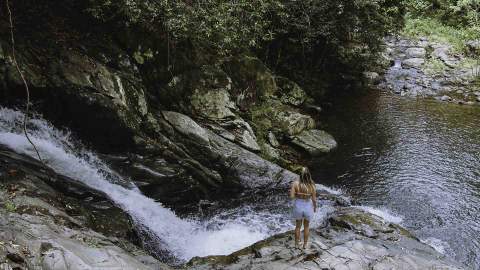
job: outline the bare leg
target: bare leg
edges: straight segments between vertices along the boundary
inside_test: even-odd
[[[299,247],[300,237],[300,233],[302,224],[302,220],[296,220],[295,237],[295,247]]]
[[[304,241],[303,246],[304,250],[306,248],[309,236],[309,220],[305,219],[303,220],[304,230]]]

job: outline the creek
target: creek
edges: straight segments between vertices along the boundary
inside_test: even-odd
[[[480,106],[464,106],[453,104],[447,104],[427,99],[409,99],[378,91],[370,91],[366,93],[333,98],[333,105],[324,119],[325,129],[332,133],[339,143],[337,151],[327,157],[313,162],[313,173],[318,182],[328,186],[334,186],[347,192],[357,204],[391,213],[399,222],[423,241],[433,246],[439,251],[477,270],[480,266],[480,213],[477,209],[480,205]]]

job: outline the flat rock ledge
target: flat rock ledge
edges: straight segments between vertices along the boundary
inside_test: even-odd
[[[338,270],[345,269],[435,269],[462,269],[461,265],[449,260],[429,246],[421,242],[402,227],[387,222],[381,218],[354,207],[347,207],[338,209],[327,221],[325,225],[311,230],[311,236],[310,247],[304,251],[293,247],[293,231],[277,235],[246,248],[226,256],[214,256],[192,259],[186,267],[199,270],[216,269],[234,270],[239,269],[332,269]]]

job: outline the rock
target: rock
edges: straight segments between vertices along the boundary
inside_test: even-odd
[[[285,134],[292,136],[300,133],[304,131],[315,127],[315,122],[312,117],[293,111],[278,111],[273,117],[273,124],[281,131]]]
[[[337,143],[333,137],[333,136],[322,130],[307,130],[309,131],[304,131],[298,135],[293,138],[292,143],[297,146],[301,148],[313,156],[317,156],[331,151],[337,147]]]
[[[253,130],[249,124],[242,119],[234,119],[236,120],[226,123],[224,123],[223,126],[228,126],[234,132],[235,136],[235,142],[237,142],[244,147],[249,150],[255,152],[259,152],[260,148],[257,142],[257,139]]]
[[[475,96],[480,97],[480,92],[478,91],[477,91],[473,93]]]
[[[163,111],[162,114],[166,121],[172,125],[177,131],[184,135],[188,137],[194,138],[199,144],[209,145],[209,138],[205,130],[189,117],[185,115],[176,112],[168,111]]]
[[[406,51],[406,57],[409,58],[424,58],[426,54],[426,50],[423,48],[408,48]]]
[[[447,45],[437,45],[431,55],[439,59],[446,65],[451,68],[455,68],[458,64],[459,61],[454,57],[450,55],[450,53],[451,47]]]
[[[303,89],[299,85],[292,81],[284,77],[276,76],[275,80],[278,87],[278,91],[280,96],[280,100],[285,104],[293,105],[294,106],[299,106],[305,102],[307,95]]]
[[[9,200],[16,205],[15,210],[8,212],[4,207],[0,207],[0,242],[7,251],[4,257],[15,264],[2,265],[3,269],[32,269],[58,270],[69,269],[168,269],[171,268],[148,255],[125,238],[133,236],[121,233],[132,229],[128,216],[109,202],[106,196],[98,192],[95,196],[88,186],[78,187],[86,190],[82,194],[91,193],[88,200],[84,197],[77,197],[79,193],[74,194],[66,192],[70,186],[80,186],[75,180],[59,175],[55,176],[55,181],[51,180],[52,172],[46,172],[38,162],[28,157],[15,154],[6,148],[0,147],[0,172],[15,170],[19,173],[16,177],[2,178],[4,186],[0,187],[0,204],[4,204],[5,200]],[[91,207],[101,200],[111,205],[106,209]],[[16,188],[15,195],[11,196],[11,190],[8,186]],[[146,265],[143,261],[149,261],[154,264]]]
[[[476,99],[477,102],[480,102],[480,96],[477,96]]]
[[[408,68],[418,68],[422,66],[425,62],[426,61],[422,58],[411,58],[404,60],[402,63],[402,65]]]
[[[230,95],[227,89],[215,89],[206,91],[202,91],[195,89],[192,95],[191,100],[191,104],[194,114],[200,117],[212,120],[222,120],[236,117],[233,111],[237,110],[234,102],[230,100]]]
[[[225,256],[212,256],[204,258],[194,258],[187,264],[188,268],[194,270],[223,269],[227,270],[240,269],[250,269],[254,270],[267,269],[340,269],[408,269],[416,270],[431,269],[463,269],[460,265],[447,259],[432,248],[413,237],[404,229],[397,225],[388,223],[376,216],[352,207],[339,208],[339,210],[333,214],[326,226],[310,230],[310,248],[305,251],[300,251],[294,248],[293,232],[286,232],[258,242],[251,246]]]
[[[269,142],[271,146],[276,147],[280,146],[280,145],[277,139],[276,138],[275,134],[273,132],[269,132],[268,135],[268,142]]]
[[[278,150],[274,148],[269,144],[264,144],[263,147],[263,151],[267,156],[268,157],[275,160],[280,158],[280,154]]]
[[[363,72],[363,77],[366,79],[368,83],[372,84],[376,84],[380,83],[381,79],[380,75],[376,72]]]
[[[476,55],[480,55],[480,40],[469,40],[471,41],[467,41],[465,44],[467,47],[469,53],[474,56]]]
[[[277,87],[275,79],[271,72],[262,62],[262,61],[255,57],[245,55],[236,57],[225,63],[226,68],[225,69],[227,73],[232,79],[236,88],[244,90],[244,92],[237,101],[237,105],[241,108],[243,108],[252,102],[255,102],[259,100],[263,100],[273,95],[277,91]]]
[[[295,174],[282,168],[275,164],[263,159],[257,155],[231,142],[226,140],[212,132],[207,131],[211,144],[211,151],[220,156],[220,157],[216,162],[216,166],[223,166],[231,170],[228,178],[235,179],[242,187],[250,189],[286,187],[294,180],[299,177]]]
[[[442,101],[450,101],[451,99],[452,98],[446,95],[443,96],[439,99]]]

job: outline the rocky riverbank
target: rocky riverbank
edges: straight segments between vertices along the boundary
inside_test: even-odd
[[[475,60],[474,56],[478,57],[479,49],[478,42],[469,42],[470,56],[463,53],[454,52],[452,46],[448,44],[429,41],[428,38],[412,39],[401,37],[391,37],[386,39],[386,60],[390,62],[391,66],[384,75],[384,79],[379,83],[379,87],[403,96],[416,97],[431,97],[446,102],[451,102],[459,104],[476,105],[480,105],[480,90],[479,86],[480,70],[479,62]]]
[[[349,202],[338,196],[323,192],[319,194],[324,203],[335,206],[336,210],[317,228],[312,229],[310,249],[303,251],[293,248],[292,231],[277,235],[227,256],[214,256],[192,259],[187,265],[172,267],[164,264],[147,254],[149,247],[143,247],[136,230],[128,215],[109,201],[105,195],[78,182],[45,169],[40,163],[28,157],[16,154],[3,146],[0,150],[1,199],[0,238],[0,257],[2,269],[172,269],[276,269],[281,266],[293,269],[365,269],[403,269],[407,267],[411,269],[461,269],[457,264],[446,259],[432,248],[422,243],[407,231],[399,226],[355,207],[348,206]]]
[[[214,256],[203,258],[195,258],[188,264],[187,269],[311,269],[423,269],[463,269],[459,265],[445,258],[431,247],[424,244],[400,226],[387,222],[379,217],[363,211],[354,207],[339,207],[326,221],[324,225],[311,230],[311,244],[305,251],[293,247],[293,232],[284,233],[267,239],[227,256]]]

